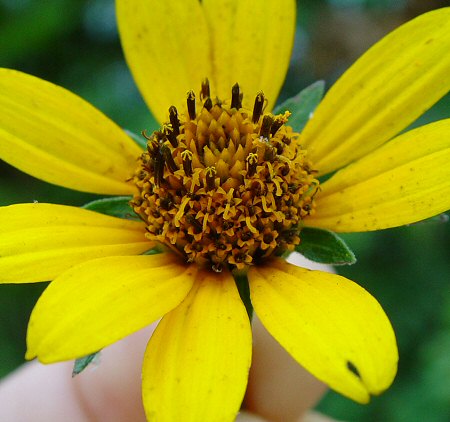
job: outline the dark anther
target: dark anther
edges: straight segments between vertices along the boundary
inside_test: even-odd
[[[260,130],[260,136],[262,136],[264,138],[269,139],[271,128],[273,121],[273,117],[270,115],[265,115],[262,122]]]
[[[154,158],[158,155],[159,151],[159,141],[154,137],[152,137],[147,144],[147,150],[152,158]]]
[[[194,92],[195,91],[190,90],[187,95],[187,107],[189,116],[191,120],[194,120],[196,116],[195,94]]]
[[[196,219],[194,215],[190,214],[187,214],[186,217],[186,221],[195,228],[196,232],[196,233],[200,233],[202,230],[202,226],[200,222]],[[196,251],[199,252],[199,250]]]
[[[284,143],[287,145],[290,145],[291,143],[291,138],[287,136],[283,136],[282,141]]]
[[[284,149],[284,145],[282,143],[278,142],[276,145],[277,154],[279,155],[283,155]]]
[[[282,168],[281,167],[281,172],[282,176],[287,176],[290,170],[290,167],[286,162]]]
[[[154,177],[155,184],[159,187],[160,186],[162,181],[163,181],[164,169],[164,158],[162,154],[160,149],[158,149],[153,157]]]
[[[181,157],[183,162],[183,167],[184,171],[187,176],[191,176],[192,174],[192,159],[193,155],[191,151],[187,150],[185,150],[181,153]]]
[[[232,228],[234,225],[234,223],[229,221],[227,221],[223,223],[223,228],[224,230],[228,230]]]
[[[241,236],[241,240],[245,242],[246,242],[252,238],[252,235],[250,233],[246,232],[244,232]]]
[[[277,116],[274,120],[274,121],[271,127],[271,133],[273,137],[275,134],[280,128],[284,123],[286,121],[281,116]]]
[[[206,181],[206,186],[208,191],[215,189],[215,177],[217,173],[217,170],[214,168],[216,167],[207,167],[205,171]]]
[[[289,192],[294,193],[296,192],[299,187],[299,185],[295,184],[289,184],[288,187]]]
[[[276,150],[273,146],[269,145],[266,145],[264,155],[264,160],[269,162],[273,162],[276,156]]]
[[[258,196],[262,193],[262,189],[261,184],[257,181],[255,179],[255,181],[251,183],[250,189],[252,193],[256,196]]]
[[[274,238],[272,234],[266,234],[263,236],[263,240],[266,244],[270,244],[273,240],[273,238]]]
[[[167,211],[171,209],[173,204],[173,198],[170,194],[166,197],[164,197],[160,199],[160,206]]]
[[[261,116],[264,104],[265,98],[263,93],[262,91],[257,94],[257,95],[255,100],[252,119],[253,123],[257,123],[259,120]]]
[[[207,98],[205,102],[204,101],[204,106],[209,112],[212,109],[213,105],[211,98]]]
[[[205,78],[202,83],[201,90],[201,99],[204,100],[209,98],[210,96],[210,89],[209,80],[206,78]]]
[[[232,88],[232,95],[231,108],[233,108],[240,109],[242,106],[242,97],[240,91],[240,89],[238,83],[236,83]]]
[[[173,129],[171,125],[166,125],[163,125],[162,130],[163,135],[168,139],[173,148],[176,148],[178,145],[178,141]]]
[[[170,148],[165,145],[161,147],[162,154],[168,169],[173,173],[178,170],[178,167],[173,158]]]
[[[169,109],[169,117],[172,128],[175,136],[179,135],[180,133],[180,122],[178,118],[178,114],[177,110],[175,106],[171,106]]]
[[[253,153],[251,153],[247,156],[246,160],[247,168],[247,176],[251,177],[252,176],[255,174],[257,166],[258,161],[258,157],[257,154]]]
[[[361,379],[361,376],[357,368],[351,361],[347,361],[346,366],[347,364],[347,369],[351,372],[356,376]]]

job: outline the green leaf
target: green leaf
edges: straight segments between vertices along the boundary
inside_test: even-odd
[[[132,138],[141,148],[145,150],[147,147],[147,140],[144,138],[127,129],[124,129],[124,130],[128,136]]]
[[[100,352],[96,352],[96,353],[91,354],[81,358],[75,360],[74,367],[72,373],[72,377],[74,377],[82,372],[96,357]]]
[[[93,201],[88,203],[83,206],[83,208],[104,214],[124,219],[135,220],[140,221],[139,217],[134,213],[134,211],[129,204],[129,201],[133,198],[130,196],[125,197],[121,197],[105,198]]]
[[[287,100],[275,108],[273,112],[275,114],[283,113],[290,110],[291,114],[288,124],[297,132],[301,132],[306,124],[310,117],[323,97],[325,86],[325,81],[320,80],[307,87],[295,96]]]
[[[355,263],[356,259],[354,254],[340,237],[338,237],[335,233],[325,230],[304,227],[300,233],[300,244],[296,246],[295,250],[303,255],[312,261],[326,264],[337,265],[350,265]]]

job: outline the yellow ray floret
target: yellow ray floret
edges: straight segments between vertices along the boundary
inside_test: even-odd
[[[27,360],[38,356],[41,362],[47,363],[72,359],[90,354],[150,324],[178,305],[188,293],[193,283],[196,271],[195,267],[181,264],[169,254],[159,255],[124,257],[110,257],[95,259],[76,266],[57,277],[48,287],[38,301],[31,315],[27,337]]]
[[[405,128],[450,90],[450,8],[443,8],[424,14],[400,27],[381,40],[365,53],[335,84],[326,95],[302,133],[301,143],[320,172],[324,174],[340,168],[348,163],[369,153]]]
[[[26,173],[50,183],[81,191],[103,194],[133,194],[133,185],[126,182],[132,175],[136,159],[142,151],[125,133],[102,113],[79,97],[64,89],[53,84],[23,73],[7,69],[0,69],[0,155],[2,159]]]
[[[252,267],[249,272],[249,279],[252,303],[257,314],[266,328],[273,336],[298,362],[319,379],[340,393],[361,403],[367,403],[371,395],[380,393],[390,386],[396,373],[398,357],[394,333],[387,317],[378,303],[368,292],[351,281],[340,276],[316,271],[311,271],[291,265],[280,259],[275,259],[265,266]]]
[[[51,280],[67,269],[77,264],[94,258],[115,255],[134,255],[142,253],[152,248],[153,244],[143,237],[144,227],[142,223],[112,217],[74,207],[50,204],[34,203],[36,204],[22,204],[0,207],[0,219],[8,223],[0,226],[0,282],[9,282],[13,283],[45,281]]]
[[[316,199],[317,206],[315,215],[307,221],[307,225],[325,228],[338,232],[371,231],[412,223],[446,211],[450,208],[450,118],[421,127],[403,134],[374,152],[335,174],[331,179],[324,183]]]
[[[211,74],[209,35],[201,4],[198,0],[173,1],[169,2],[156,0],[116,0],[119,32],[126,59],[137,85],[148,106],[158,121],[163,121],[166,117],[167,110],[171,105],[180,106],[181,95],[193,87],[197,86],[202,79]]]
[[[198,273],[196,281],[188,297],[175,309],[165,316],[158,326],[149,343],[144,360],[143,375],[143,398],[148,420],[193,422],[202,421],[233,421],[238,413],[245,390],[251,358],[251,330],[249,320],[230,272],[224,272],[219,274],[203,271]]]
[[[213,90],[213,97],[226,98],[230,87],[238,81],[246,95],[243,101],[246,107],[252,106],[252,100],[261,89],[268,99],[268,110],[272,109],[284,80],[288,66],[294,38],[295,26],[296,5],[294,0],[260,0],[256,2],[252,0],[204,0],[203,6],[212,44],[212,70],[211,79]],[[269,57],[276,57],[276,60],[268,60]]]

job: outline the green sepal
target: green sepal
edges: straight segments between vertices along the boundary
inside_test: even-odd
[[[133,132],[126,129],[124,129],[125,133],[131,138],[144,150],[147,148],[147,140],[144,138],[138,135]]]
[[[319,103],[323,97],[325,88],[325,81],[319,80],[309,86],[293,97],[288,99],[274,109],[273,114],[279,114],[287,111],[291,112],[288,124],[297,132],[301,132]]]
[[[72,377],[74,377],[82,372],[93,361],[100,352],[96,352],[94,353],[86,356],[75,360],[73,369],[72,373]]]
[[[250,322],[252,321],[253,313],[253,308],[250,297],[250,291],[247,273],[243,271],[234,271],[233,274],[235,281],[237,287],[242,301],[245,306]]]
[[[304,227],[300,233],[300,244],[295,247],[295,251],[299,252],[308,259],[315,262],[334,265],[351,265],[356,262],[356,258],[354,254],[342,239],[334,233],[326,230]]]
[[[140,221],[139,217],[135,214],[132,208],[129,203],[132,198],[131,196],[124,196],[122,197],[104,198],[90,202],[84,205],[83,208],[94,211],[99,213],[108,215],[124,219],[135,220]]]

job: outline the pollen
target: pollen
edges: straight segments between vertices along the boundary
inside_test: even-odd
[[[278,115],[263,112],[266,100],[262,92],[258,93],[252,111],[242,107],[243,95],[237,83],[232,87],[230,100],[211,99],[209,82],[205,80],[197,97],[193,90],[187,93],[185,114],[180,114],[174,106],[170,107],[167,122],[150,136],[143,132],[148,141],[146,150],[140,158],[134,181],[138,190],[130,204],[146,225],[146,236],[163,244],[177,253],[186,261],[218,271],[225,269],[242,269],[260,262],[270,256],[292,250],[299,244],[303,220],[315,212],[314,196],[320,188],[313,167],[299,143],[300,135],[288,126],[289,112]]]

